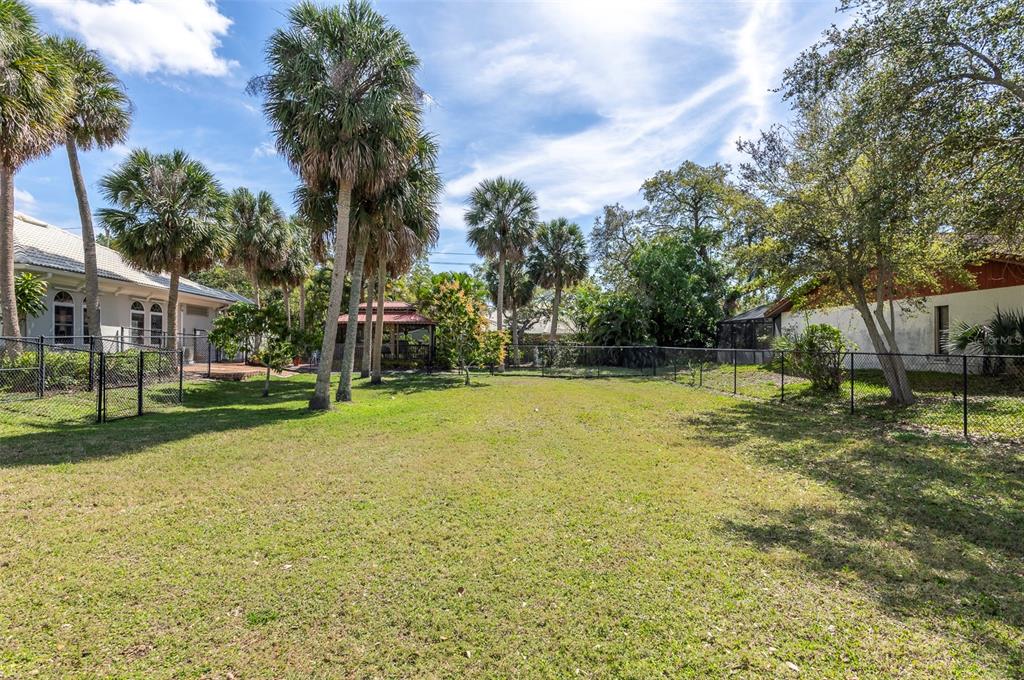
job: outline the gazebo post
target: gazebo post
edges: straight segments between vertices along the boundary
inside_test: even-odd
[[[435,355],[435,325],[430,325],[430,339],[428,363],[428,373],[432,373]]]

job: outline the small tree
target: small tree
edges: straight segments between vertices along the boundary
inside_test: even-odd
[[[266,368],[263,396],[269,396],[270,375],[272,370],[280,371],[288,365],[293,355],[293,350],[283,312],[278,302],[266,302],[263,307],[245,303],[235,303],[215,319],[210,334],[210,341],[228,353],[235,354],[244,351]]]
[[[483,335],[479,352],[476,362],[491,369],[495,367],[504,365],[508,341],[509,341],[507,333],[503,331],[486,331]]]
[[[439,283],[430,296],[424,310],[437,324],[436,334],[443,357],[465,374],[465,384],[470,385],[469,364],[477,357],[483,344],[486,321],[481,303],[463,288],[457,279],[453,278]]]

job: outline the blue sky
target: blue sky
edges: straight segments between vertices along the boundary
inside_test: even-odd
[[[441,240],[430,261],[435,270],[463,269],[474,260],[464,239],[464,198],[479,180],[500,174],[521,178],[537,190],[542,220],[565,215],[588,230],[604,204],[637,205],[640,183],[659,169],[674,167],[684,160],[738,162],[733,141],[787,117],[786,105],[770,90],[778,85],[782,70],[836,18],[831,0],[800,2],[755,0],[664,3],[604,2],[378,2],[376,6],[404,31],[423,62],[418,80],[435,101],[425,113],[425,126],[439,138],[446,189],[441,211]],[[83,154],[82,161],[94,209],[101,204],[95,182],[134,146],[160,151],[182,148],[206,163],[229,189],[238,186],[270,190],[287,211],[297,181],[275,151],[257,100],[243,92],[248,78],[263,71],[264,40],[283,20],[289,3],[197,0],[30,0],[45,31],[75,35],[102,53],[122,79],[135,105],[134,124],[126,146]],[[16,177],[17,209],[77,232],[78,217],[63,149],[25,167]]]

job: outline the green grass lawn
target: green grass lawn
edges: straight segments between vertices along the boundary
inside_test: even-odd
[[[517,376],[480,376],[466,389],[453,377],[392,378],[382,387],[358,386],[355,403],[318,416],[303,409],[312,384],[308,377],[274,381],[272,398],[260,399],[260,382],[189,385],[186,406],[103,425],[46,426],[0,414],[0,677],[451,677],[1021,677],[1024,666],[1024,454],[1019,449],[972,446],[803,410],[787,409],[659,381],[632,379],[564,380]]]

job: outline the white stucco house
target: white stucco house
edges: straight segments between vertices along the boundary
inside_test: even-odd
[[[894,304],[895,332],[901,353],[937,355],[936,360],[948,353],[945,344],[949,329],[959,321],[975,324],[990,321],[997,308],[1007,311],[1024,309],[1024,260],[1007,257],[994,257],[968,269],[974,279],[974,287],[952,282],[943,285],[941,289],[923,296],[904,299]],[[782,299],[764,312],[764,316],[774,321],[776,335],[798,331],[809,324],[825,323],[838,328],[861,352],[873,352],[873,347],[860,314],[851,306],[827,307],[816,308],[810,305],[797,310],[789,299]]]
[[[56,342],[81,344],[86,336],[120,337],[129,342],[158,346],[164,345],[168,324],[168,275],[145,272],[131,266],[114,250],[97,244],[97,258],[100,294],[100,328],[86,329],[84,318],[85,289],[83,240],[78,235],[17,212],[14,222],[14,260],[16,273],[33,272],[47,281],[46,310],[39,316],[27,319],[21,330],[28,337],[44,336]],[[184,335],[204,334],[211,329],[214,317],[233,302],[249,300],[241,295],[205,286],[182,277],[180,285],[177,332]]]

